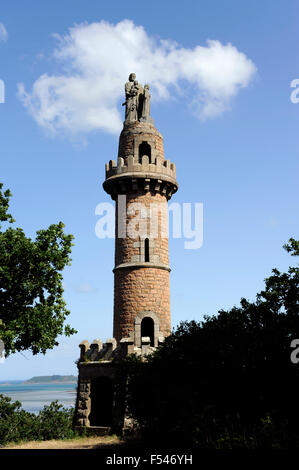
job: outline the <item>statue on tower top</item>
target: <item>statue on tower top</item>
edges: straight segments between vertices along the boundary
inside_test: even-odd
[[[150,100],[149,85],[145,83],[144,88],[140,85],[136,79],[136,73],[131,73],[125,85],[125,94],[126,100],[123,104],[123,106],[126,106],[125,117],[125,122],[135,122],[137,121],[153,123],[153,120],[150,116]]]

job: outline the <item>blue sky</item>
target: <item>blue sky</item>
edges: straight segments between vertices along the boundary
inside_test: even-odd
[[[138,3],[67,0],[46,2],[12,1],[1,6],[0,21],[8,34],[0,36],[0,77],[6,85],[5,103],[0,105],[1,153],[1,180],[12,192],[11,212],[28,236],[34,237],[35,231],[61,220],[66,224],[66,232],[74,234],[73,263],[64,271],[65,297],[71,313],[68,320],[79,332],[76,336],[61,340],[61,345],[45,355],[16,354],[0,365],[0,380],[24,378],[39,375],[76,373],[77,346],[82,339],[107,338],[112,336],[114,239],[97,239],[95,232],[95,206],[110,199],[102,188],[105,162],[117,157],[118,127],[123,113],[121,93],[129,71],[136,71],[141,82],[148,80],[152,90],[152,114],[157,128],[164,136],[165,157],[176,163],[179,190],[172,200],[176,202],[202,202],[204,206],[204,243],[199,250],[184,250],[184,240],[170,240],[172,326],[182,320],[201,319],[206,314],[215,314],[221,308],[231,308],[243,297],[253,300],[274,266],[284,271],[293,260],[281,248],[290,236],[298,236],[298,140],[299,106],[290,102],[291,80],[299,78],[298,53],[298,2],[268,1],[157,1]],[[132,46],[118,46],[116,35],[131,33]],[[224,76],[222,62],[227,60],[229,53],[233,63],[229,76]],[[57,94],[46,100],[49,82]],[[68,92],[59,96],[61,79]],[[208,40],[218,41],[217,55],[211,45]],[[88,49],[86,55],[79,50],[83,43]],[[64,114],[65,105],[70,107],[68,115]]]

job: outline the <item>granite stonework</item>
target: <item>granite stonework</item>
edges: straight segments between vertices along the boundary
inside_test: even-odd
[[[144,359],[158,347],[171,332],[169,267],[167,203],[178,188],[175,164],[164,159],[163,138],[154,126],[150,113],[150,97],[148,84],[143,87],[137,82],[135,74],[131,74],[125,86],[126,119],[120,136],[117,162],[111,160],[107,163],[103,188],[115,202],[115,230],[114,305],[113,338],[103,343],[98,338],[90,344],[87,340],[80,343],[80,358],[77,363],[79,372],[75,417],[75,425],[77,429],[83,429],[100,434],[108,432],[112,429],[124,429],[132,424],[126,415],[125,405],[115,391],[116,371],[116,361],[130,354],[136,354]],[[133,218],[137,225],[151,226],[154,216],[160,227],[156,234],[129,236],[127,232],[120,236],[119,228],[121,224],[126,228]],[[132,210],[140,204],[145,210]],[[154,213],[153,207],[158,211],[158,215]]]

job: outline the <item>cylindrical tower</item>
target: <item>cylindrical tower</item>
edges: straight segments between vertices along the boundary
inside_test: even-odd
[[[117,165],[112,159],[106,166],[106,178],[103,184],[104,189],[116,202],[116,220],[114,286],[114,336],[118,344],[129,337],[135,346],[141,347],[142,337],[149,337],[151,346],[158,346],[160,340],[171,333],[169,273],[167,202],[178,188],[175,165],[168,160],[164,160],[163,138],[154,126],[149,114],[131,116],[132,101],[127,100],[126,122],[120,135]]]
[[[104,189],[115,201],[116,234],[115,241],[114,290],[114,338],[107,339],[104,345],[100,339],[96,339],[90,344],[86,339],[80,343],[80,358],[78,362],[79,373],[74,423],[79,430],[90,426],[98,432],[108,432],[113,428],[125,428],[129,421],[125,419],[125,405],[122,394],[115,393],[115,385],[117,374],[113,358],[122,357],[134,353],[145,357],[153,351],[171,331],[170,306],[167,202],[178,188],[176,177],[175,165],[168,160],[164,161],[163,138],[156,129],[150,116],[150,97],[148,85],[140,86],[136,80],[135,74],[131,74],[125,86],[126,100],[126,117],[119,141],[119,147],[117,164],[112,159],[106,166],[106,177],[103,185]]]

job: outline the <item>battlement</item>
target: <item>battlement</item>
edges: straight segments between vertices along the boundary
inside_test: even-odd
[[[141,346],[136,346],[134,339],[131,337],[121,339],[119,346],[117,346],[116,338],[107,339],[104,344],[100,339],[95,339],[91,344],[86,339],[79,344],[80,350],[80,357],[79,362],[82,363],[97,362],[101,363],[106,361],[110,361],[114,358],[118,358],[128,356],[126,355],[136,353],[134,354],[141,356],[146,356],[154,351],[156,347],[151,346],[151,342],[150,337],[141,337]],[[160,336],[158,339],[158,345],[161,345],[164,341],[164,337]]]
[[[175,164],[170,162],[170,160],[163,161],[160,157],[155,158],[154,162],[150,163],[149,156],[145,155],[142,156],[141,163],[135,160],[137,159],[131,155],[127,158],[127,164],[125,164],[124,160],[121,156],[118,160],[118,165],[114,160],[110,160],[105,166],[106,172],[106,179],[116,175],[120,175],[128,173],[135,175],[137,173],[141,174],[156,173],[160,175],[164,175],[176,180],[176,168]]]

